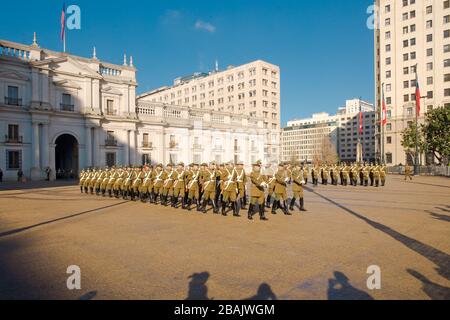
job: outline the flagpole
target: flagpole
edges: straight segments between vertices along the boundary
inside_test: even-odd
[[[384,117],[385,117],[383,108],[384,98],[385,100],[384,93],[384,83],[382,83],[382,101],[380,105],[380,125],[381,129],[380,148],[381,153],[380,158],[380,159],[383,165],[385,160],[384,157],[385,157],[384,152]]]
[[[416,105],[416,109],[415,113],[416,119],[415,142],[415,159],[414,172],[415,176],[420,174],[419,169],[419,157],[418,150],[419,152],[418,141],[418,119],[419,115],[418,104],[417,102],[419,101],[419,104],[421,98],[419,93],[419,97],[416,96],[415,103]],[[419,84],[418,82],[417,67],[417,63],[416,65],[415,71],[416,75],[416,88]],[[416,89],[416,95],[418,93]]]

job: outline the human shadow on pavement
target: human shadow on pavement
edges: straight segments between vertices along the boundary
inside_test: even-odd
[[[209,272],[204,272],[200,273],[195,273],[188,277],[188,279],[191,279],[188,286],[188,296],[185,300],[214,300],[208,298],[208,287],[206,286],[206,282],[207,282],[210,276]]]
[[[277,297],[270,287],[271,286],[266,283],[264,283],[260,285],[257,291],[256,295],[253,296],[244,300],[258,301],[273,300],[277,300]]]
[[[450,217],[449,215],[441,214],[433,212],[426,210],[426,212],[430,214],[430,216],[437,220],[445,221],[446,222],[450,222]]]
[[[97,293],[97,291],[91,291],[87,293],[80,297],[79,298],[78,300],[91,300],[96,297]]]
[[[334,278],[328,280],[328,289],[327,294],[328,300],[374,300],[374,298],[366,292],[356,288],[350,284],[348,277],[343,273],[335,270],[334,274]]]
[[[443,277],[448,280],[450,280],[450,256],[444,252],[431,246],[409,237],[394,230],[387,226],[372,220],[346,207],[314,190],[309,189],[315,194],[331,203],[349,213],[357,218],[362,220],[372,227],[384,233],[400,243],[424,257],[433,263],[437,266],[436,271]]]
[[[450,288],[445,287],[431,281],[423,275],[416,271],[411,269],[407,269],[408,273],[415,277],[417,279],[421,281],[423,286],[422,290],[432,299],[435,300],[450,300]]]

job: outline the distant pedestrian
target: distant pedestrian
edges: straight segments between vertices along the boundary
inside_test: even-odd
[[[21,182],[23,177],[23,173],[22,169],[19,169],[17,173],[18,181],[19,182]]]
[[[410,165],[408,164],[406,164],[405,167],[405,180],[404,178],[405,182],[408,178],[411,180],[412,180],[412,175],[411,177],[412,171],[412,169]]]
[[[3,172],[1,168],[0,169],[0,184],[3,180]]]
[[[51,169],[50,167],[47,167],[45,171],[46,173],[46,181],[50,181]]]

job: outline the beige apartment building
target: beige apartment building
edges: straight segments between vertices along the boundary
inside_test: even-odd
[[[279,160],[280,150],[280,67],[261,60],[235,67],[229,66],[225,71],[219,71],[217,65],[214,71],[207,73],[198,73],[185,77],[177,78],[172,86],[167,86],[142,94],[136,98],[138,103],[160,103],[170,106],[186,107],[186,109],[196,109],[235,114],[246,117],[250,119],[255,118],[263,119],[263,127],[266,131],[264,145],[264,163],[275,162]]]
[[[433,108],[450,104],[450,0],[377,0],[375,2],[379,24],[375,29],[375,90],[377,111],[379,112],[382,104],[382,93],[384,87],[384,94],[387,107],[387,123],[382,140],[380,126],[377,130],[377,156],[384,154],[384,159],[389,166],[407,162],[412,163],[413,159],[407,157],[401,143],[402,137],[401,132],[410,124],[415,122],[415,110],[416,70],[418,77],[422,97],[419,122],[423,123],[427,111]],[[423,156],[422,163],[430,161]]]

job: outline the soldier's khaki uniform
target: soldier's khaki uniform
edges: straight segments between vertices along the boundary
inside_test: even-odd
[[[173,190],[174,176],[175,170],[170,166],[169,165],[165,172],[165,179],[163,185],[163,189],[162,193],[163,197],[163,204],[166,205],[168,204],[168,197],[172,197],[173,195]]]
[[[228,202],[232,203],[233,213],[234,216],[238,216],[238,210],[236,201],[237,199],[237,173],[235,169],[228,166],[222,171],[221,179],[223,183],[223,188],[222,195],[223,193],[222,210],[222,215],[226,216],[226,207]]]
[[[185,203],[185,194],[187,174],[185,169],[184,169],[184,165],[181,165],[183,168],[178,168],[175,170],[174,177],[174,183],[173,187],[174,191],[173,190],[172,207],[176,207],[178,203],[178,198],[181,197],[182,201],[182,208],[184,209],[186,204]]]
[[[200,211],[200,204],[199,200],[200,194],[200,187],[199,183],[200,175],[200,170],[195,168],[188,174],[187,182],[188,198],[188,208],[189,212],[191,210],[191,206],[194,200],[197,206],[197,211]]]
[[[371,170],[369,166],[364,166],[366,167],[362,167],[363,180],[364,186],[366,186],[367,188],[368,184],[370,175],[370,170]]]
[[[203,200],[202,209],[206,214],[206,208],[209,201],[211,201],[213,206],[213,212],[216,213],[218,212],[218,208],[215,201],[216,197],[216,181],[217,173],[216,169],[208,168],[203,171],[200,179],[202,187],[203,193]]]
[[[147,169],[145,170],[143,180],[139,188],[140,197],[142,202],[145,202],[146,197],[149,197],[150,202],[152,199],[151,197],[153,189],[152,174],[153,170],[151,169]]]
[[[381,166],[376,166],[373,170],[373,176],[375,187],[379,187],[380,183],[380,176]]]
[[[383,165],[382,164],[380,171],[380,175],[381,185],[384,186],[385,186],[386,178],[387,170],[386,172],[386,167]]]
[[[237,176],[236,181],[240,200],[240,204],[242,209],[245,209],[246,203],[246,193],[247,177],[244,169],[242,168],[236,168]]]
[[[260,218],[262,220],[266,220],[264,211],[265,197],[265,190],[268,186],[266,179],[260,171],[261,167],[261,161],[259,161],[253,165],[253,170],[250,176],[251,185],[250,196],[250,203],[248,211],[248,219],[253,220],[253,212],[257,204],[258,205]]]
[[[406,181],[408,177],[411,181],[412,179],[412,167],[408,165],[406,165],[405,168],[405,179]]]
[[[290,179],[288,175],[288,174],[284,168],[279,168],[279,169],[275,175],[276,183],[274,193],[275,191],[275,199],[274,204],[272,208],[272,213],[276,215],[276,211],[278,208],[282,208],[285,214],[288,215],[290,214],[288,210],[287,203],[286,204],[287,198],[287,185]],[[281,202],[283,202],[283,206],[281,206]]]
[[[303,186],[305,183],[303,176],[303,172],[300,168],[296,167],[292,172],[291,179],[292,177],[292,188],[293,196],[291,200],[290,207],[289,209],[293,212],[296,200],[297,199],[299,199],[300,203],[300,210],[304,212],[304,199]]]
[[[161,196],[163,192],[163,188],[164,182],[167,178],[163,169],[161,165],[158,165],[156,169],[153,174],[153,189],[154,195],[153,199],[155,204],[157,201],[159,195],[162,200]]]

